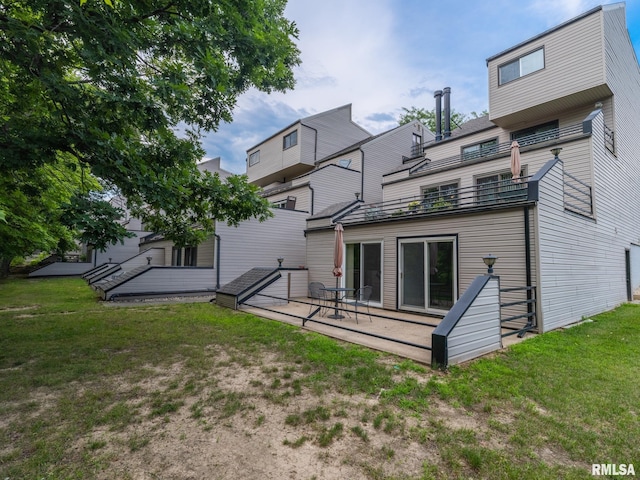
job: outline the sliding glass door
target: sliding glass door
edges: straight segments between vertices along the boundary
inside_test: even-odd
[[[363,242],[359,243],[350,243],[346,244],[345,266],[345,286],[348,288],[358,289],[364,286],[373,286],[373,291],[370,300],[374,303],[381,303],[382,275],[382,244],[379,242]]]
[[[457,297],[457,283],[455,238],[446,237],[410,239],[400,241],[399,264],[399,299],[400,307],[404,309],[425,312],[441,313],[450,310]]]

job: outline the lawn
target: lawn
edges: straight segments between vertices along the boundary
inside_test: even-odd
[[[573,328],[538,336],[496,354],[441,373],[407,360],[332,340],[296,327],[203,303],[158,303],[104,304],[81,279],[30,280],[13,279],[0,282],[0,479],[153,479],[211,478],[228,479],[294,478],[299,479],[588,479],[593,463],[633,464],[640,475],[640,305],[625,305]]]

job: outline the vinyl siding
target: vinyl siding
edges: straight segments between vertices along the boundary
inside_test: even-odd
[[[119,295],[146,293],[175,293],[205,290],[209,290],[214,291],[216,280],[215,270],[206,268],[202,269],[193,267],[168,267],[153,267],[142,274],[106,292],[106,300]]]
[[[229,226],[219,221],[216,226],[216,231],[220,238],[220,283],[224,285],[254,267],[278,267],[277,257],[284,257],[283,267],[297,267],[305,264],[305,243],[304,230],[307,213],[288,210],[274,209],[274,217],[261,223],[254,219],[240,223],[238,227]]]
[[[81,276],[86,272],[93,268],[93,263],[85,262],[54,262],[29,273],[29,278],[52,276]]]
[[[363,166],[364,178],[364,188],[361,199],[368,203],[380,202],[383,198],[382,186],[384,174],[401,165],[404,157],[412,157],[412,142],[414,133],[421,135],[423,143],[434,138],[433,134],[419,122],[411,122],[384,134],[362,146],[364,154]]]
[[[404,238],[434,236],[457,236],[458,282],[458,294],[464,291],[476,276],[485,273],[486,268],[481,258],[490,252],[500,258],[495,268],[496,274],[501,276],[503,287],[520,287],[525,285],[525,265],[524,216],[522,208],[518,208],[470,215],[459,215],[428,219],[420,219],[356,226],[345,225],[344,238],[345,243],[368,241],[383,241],[383,308],[394,310],[397,308],[398,272],[398,239]],[[309,280],[332,284],[336,282],[332,274],[334,230],[323,230],[307,232],[307,263],[310,271]],[[535,252],[535,240],[532,234],[532,251]]]
[[[603,28],[602,10],[535,39],[488,62],[489,100],[490,119],[501,125],[518,122],[527,115],[541,116],[544,111],[548,114],[573,108],[577,103],[591,103],[607,95],[608,89],[605,84]],[[498,81],[498,67],[535,50],[544,46],[545,64],[544,69],[499,86]]]
[[[385,201],[404,199],[420,195],[422,187],[451,183],[456,180],[461,188],[475,186],[476,178],[503,171],[510,171],[510,155],[501,157],[483,162],[465,165],[459,168],[427,174],[413,176],[404,181],[385,184],[383,190]],[[565,162],[567,171],[588,184],[592,184],[592,166],[590,141],[587,137],[561,144],[563,149],[560,155]],[[533,175],[549,160],[553,157],[548,148],[544,147],[536,150],[523,151],[521,155],[521,163],[528,175]]]
[[[311,192],[308,185],[306,184],[298,188],[295,188],[267,197],[268,201],[274,203],[279,201],[286,200],[290,196],[296,197],[295,210],[310,212],[311,210]]]
[[[502,342],[500,326],[500,281],[496,278],[492,278],[476,298],[451,332],[447,338],[449,364],[454,365],[496,350],[502,347]]]
[[[110,261],[114,263],[119,263],[133,256],[138,252],[140,239],[151,232],[139,231],[134,231],[128,230],[136,235],[135,237],[122,239],[124,243],[119,242],[114,245],[109,245],[105,252],[94,251],[96,265]]]

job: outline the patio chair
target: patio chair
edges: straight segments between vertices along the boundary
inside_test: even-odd
[[[373,290],[373,286],[363,286],[355,291],[354,295],[352,300],[347,301],[348,305],[352,305],[355,307],[355,311],[356,323],[358,323],[358,307],[366,306],[370,321],[372,321],[369,308],[369,303]]]
[[[308,287],[309,293],[309,297],[314,300],[318,300],[320,305],[320,315],[323,316],[323,311],[324,309],[326,314],[327,304],[327,296],[325,290],[324,291],[325,285],[321,282],[310,282]],[[310,305],[309,316],[314,308],[314,305]]]

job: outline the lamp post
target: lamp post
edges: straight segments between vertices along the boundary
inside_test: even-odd
[[[281,256],[282,257],[278,257],[277,259],[279,266],[279,268],[282,268],[282,264],[284,260],[285,259]]]
[[[498,257],[495,256],[491,254],[490,254],[483,257],[483,260],[485,264],[488,268],[487,274],[491,275],[494,273],[493,270],[493,266],[498,258]]]

